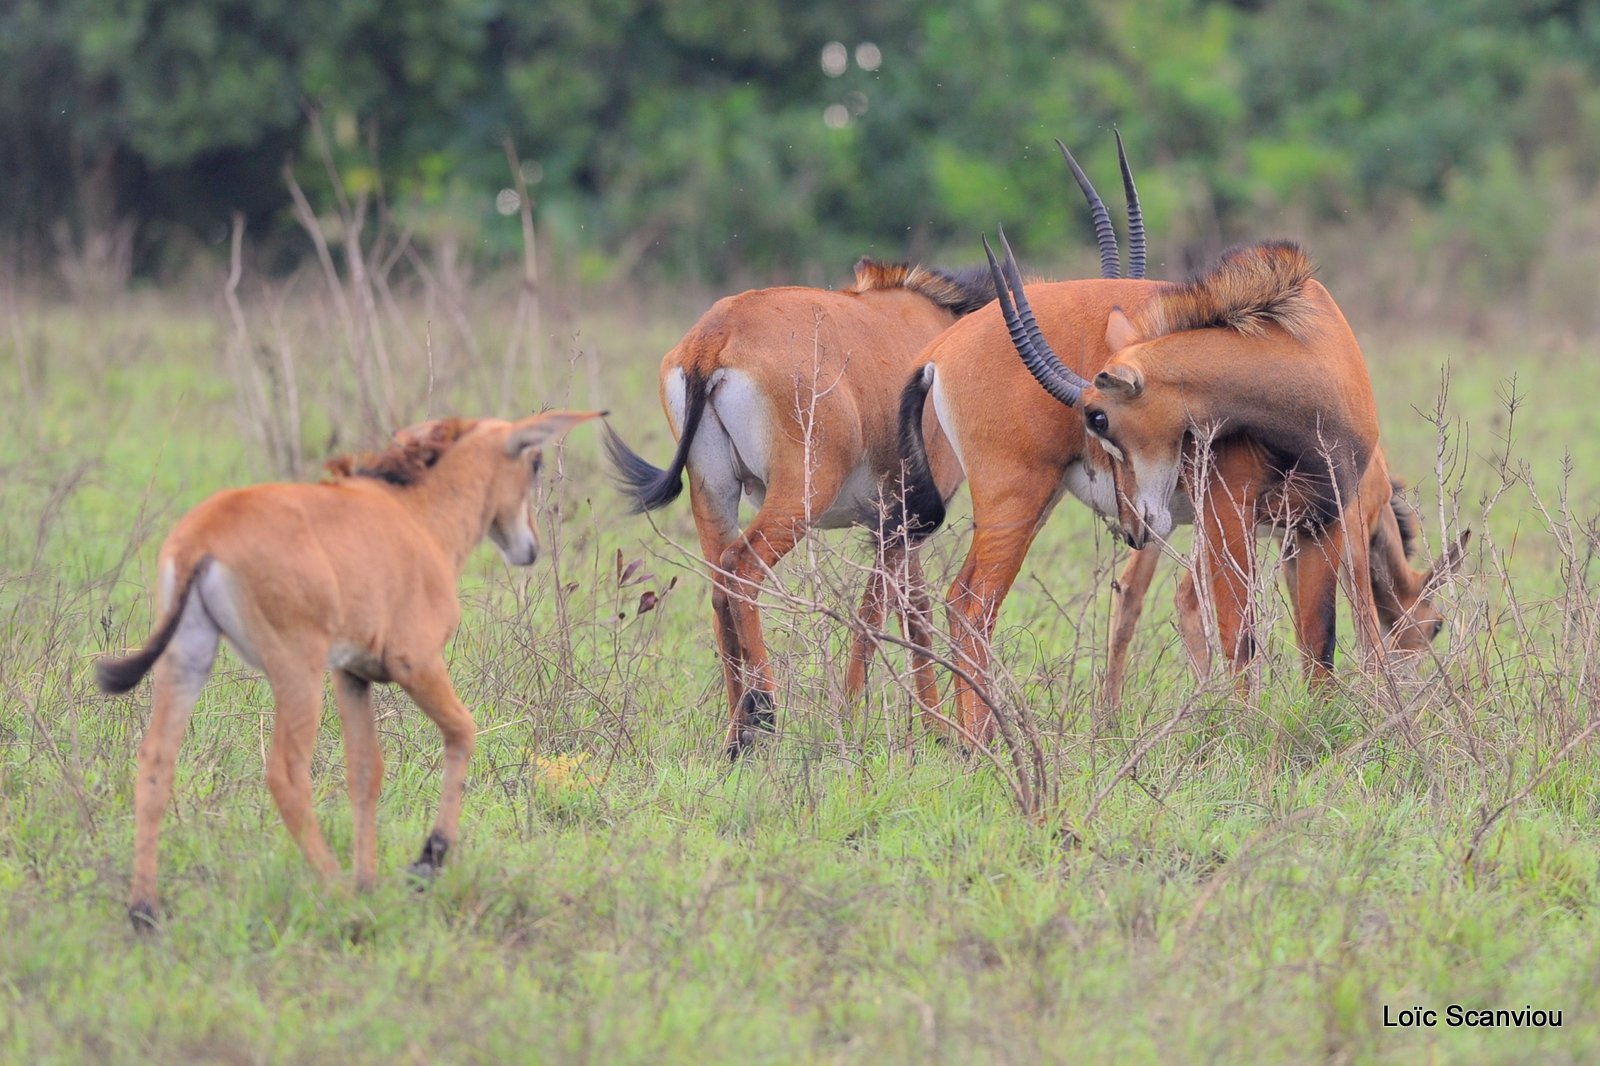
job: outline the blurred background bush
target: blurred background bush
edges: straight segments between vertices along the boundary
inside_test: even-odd
[[[1568,0],[1118,0],[936,4],[857,0],[593,0],[512,4],[493,0],[10,0],[0,18],[0,272],[78,294],[130,283],[172,284],[225,260],[233,214],[242,213],[256,266],[287,273],[312,252],[293,216],[285,167],[330,216],[339,192],[405,235],[410,247],[477,271],[511,266],[523,249],[513,151],[533,207],[546,274],[586,283],[688,278],[716,283],[841,282],[857,254],[973,262],[977,235],[1003,220],[1036,271],[1093,271],[1084,214],[1051,141],[1065,139],[1108,195],[1117,193],[1110,127],[1121,128],[1141,181],[1159,274],[1176,277],[1236,238],[1293,234],[1341,267],[1341,283],[1386,313],[1481,319],[1501,299],[1531,308],[1559,330],[1594,329],[1600,258],[1600,4]]]

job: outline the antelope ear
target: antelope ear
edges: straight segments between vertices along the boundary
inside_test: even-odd
[[[1471,529],[1462,532],[1456,543],[1448,546],[1429,573],[1426,584],[1433,585],[1454,574],[1460,569],[1471,534]]]
[[[1438,590],[1439,586],[1458,571],[1462,564],[1471,533],[1470,528],[1462,532],[1456,543],[1447,546],[1437,562],[1427,573],[1423,580],[1422,587],[1425,595],[1430,595]]]
[[[574,411],[556,410],[541,413],[515,422],[506,436],[505,454],[513,458],[529,450],[538,448],[550,440],[561,435],[579,423],[606,415],[605,411],[578,412]]]
[[[1108,317],[1105,338],[1108,349],[1114,353],[1138,342],[1140,338],[1132,323],[1120,307],[1113,307]]]
[[[1144,387],[1142,373],[1135,368],[1124,364],[1114,364],[1099,372],[1095,377],[1094,386],[1102,392],[1127,400],[1132,400],[1141,395]]]

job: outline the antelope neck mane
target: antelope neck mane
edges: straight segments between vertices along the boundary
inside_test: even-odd
[[[986,267],[972,267],[949,271],[905,263],[893,263],[863,256],[854,267],[854,282],[849,291],[857,293],[898,288],[919,293],[937,305],[959,316],[973,312],[996,298],[992,278]]]
[[[1303,250],[1294,242],[1281,240],[1231,247],[1209,268],[1184,282],[1165,285],[1129,316],[1140,337],[1148,341],[1173,333],[1205,329],[1226,329],[1247,337],[1261,336],[1274,324],[1300,341],[1309,334],[1317,309],[1303,289],[1315,269]]]
[[[1392,477],[1390,481],[1391,491],[1390,507],[1398,525],[1403,554],[1408,559],[1414,556],[1420,535],[1418,515],[1404,499],[1402,495],[1406,485],[1401,481]]]
[[[428,423],[422,432],[401,431],[384,450],[339,455],[328,460],[324,465],[329,479],[335,482],[353,478],[369,478],[403,488],[418,485],[438,462],[477,422],[473,419],[451,417]]]

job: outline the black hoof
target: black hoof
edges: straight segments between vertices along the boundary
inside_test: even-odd
[[[343,930],[344,936],[347,942],[353,945],[360,945],[375,940],[376,928],[375,923],[365,918],[358,918],[345,923]]]
[[[724,753],[730,761],[737,761],[754,743],[755,733],[747,727],[738,727],[732,734],[724,749]]]
[[[730,736],[724,752],[732,760],[737,759],[762,736],[772,736],[775,732],[775,701],[772,693],[762,690],[748,690],[740,701],[734,725],[730,730]]]
[[[134,932],[141,935],[149,935],[157,931],[159,927],[158,917],[154,905],[144,902],[131,904],[127,911]]]
[[[420,890],[436,877],[443,865],[450,844],[439,832],[432,832],[425,841],[419,859],[408,868],[408,875],[419,883],[415,886]]]
[[[748,729],[771,733],[775,731],[775,701],[773,693],[762,690],[749,690],[741,701],[740,711]]]

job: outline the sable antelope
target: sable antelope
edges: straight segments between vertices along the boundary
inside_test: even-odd
[[[1342,563],[1360,641],[1367,650],[1382,647],[1369,561],[1372,508],[1389,502],[1390,485],[1370,486],[1363,477],[1379,441],[1376,408],[1361,351],[1332,298],[1313,278],[1304,252],[1288,241],[1231,249],[1208,271],[1184,284],[1163,286],[1138,305],[1131,317],[1115,307],[1106,320],[1106,345],[1112,356],[1090,382],[1064,367],[1041,336],[1028,335],[1026,296],[1009,313],[1024,326],[1018,350],[1032,375],[1062,404],[1081,407],[1087,434],[1110,457],[1119,528],[1132,548],[1167,535],[1175,522],[1171,505],[1198,435],[1240,441],[1248,446],[1218,460],[1268,477],[1246,480],[1234,474],[1232,492],[1212,473],[1189,477],[1185,487],[1198,512],[1225,650],[1239,665],[1254,653],[1248,624],[1253,541],[1262,510],[1278,516],[1293,540],[1297,632],[1325,634],[1326,648],[1311,644],[1313,669],[1331,665],[1333,591]]]
[[[190,511],[164,540],[158,563],[161,619],[145,646],[129,656],[97,663],[98,685],[108,693],[124,693],[154,669],[151,723],[139,749],[135,796],[136,840],[129,913],[137,928],[154,924],[157,904],[157,838],[172,784],[176,755],[196,700],[210,672],[221,636],[269,679],[275,702],[275,723],[266,781],[285,825],[319,875],[334,876],[339,868],[313,816],[309,767],[321,714],[323,675],[333,671],[354,817],[354,865],[357,888],[369,888],[376,880],[376,804],[383,779],[370,690],[372,683],[398,683],[439,728],[445,741],[440,810],[413,872],[423,877],[436,873],[456,838],[466,767],[475,745],[475,725],[448,678],[442,651],[461,618],[455,586],[470,551],[487,535],[509,565],[531,566],[540,547],[532,500],[542,445],[600,412],[551,411],[517,421],[444,419],[402,430],[384,453],[330,461],[331,481],[320,484],[272,484],[218,492]]]
[[[1380,448],[1367,468],[1363,501],[1380,501],[1385,483],[1390,496],[1387,505],[1377,502],[1369,521],[1371,532],[1371,576],[1373,591],[1387,646],[1399,661],[1413,660],[1424,654],[1443,626],[1443,616],[1430,600],[1433,593],[1459,566],[1470,534],[1464,531],[1458,542],[1448,547],[1430,571],[1416,571],[1410,564],[1418,535],[1416,514],[1400,495],[1403,486],[1390,478]],[[1154,547],[1134,551],[1116,583],[1102,702],[1108,708],[1119,702],[1129,646],[1161,552]],[[1210,672],[1210,648],[1205,631],[1193,571],[1185,573],[1176,592],[1177,626],[1195,672],[1202,677]],[[1292,553],[1282,558],[1285,582],[1293,605],[1297,600],[1296,561]],[[1257,529],[1270,528],[1270,522],[1261,522]]]
[[[719,300],[664,357],[660,370],[660,399],[678,444],[668,468],[660,469],[638,456],[608,427],[607,445],[618,479],[639,513],[664,507],[678,497],[687,468],[692,512],[712,582],[711,600],[730,713],[725,749],[733,757],[773,722],[775,682],[761,627],[756,597],[766,575],[809,530],[863,525],[877,532],[883,484],[899,470],[895,427],[900,385],[924,345],[960,317],[993,299],[993,289],[981,267],[953,273],[863,259],[856,265],[854,286],[843,292],[790,286],[752,291]],[[864,591],[859,615],[869,629],[882,624],[889,598],[888,573],[905,569],[906,585],[901,614],[907,638],[919,647],[930,647],[929,604],[917,556],[901,539],[879,538],[881,558]],[[935,421],[927,419],[930,489],[946,499],[960,482],[956,463]],[[871,643],[857,634],[847,670],[847,696],[854,700],[864,688]],[[911,656],[919,701],[928,708],[937,704],[937,687],[928,658]],[[742,531],[738,516],[741,497],[758,510]]]
[[[1110,453],[1103,446],[1088,449],[1084,423],[1052,394],[1029,385],[1029,365],[1015,358],[1017,351],[1048,349],[1043,334],[1058,338],[1081,374],[1094,374],[1112,360],[1106,326],[1117,307],[1138,305],[1167,288],[1158,282],[1116,277],[1119,255],[1108,214],[1065,148],[1061,146],[1095,214],[1105,279],[1032,284],[1025,293],[1008,247],[1004,269],[990,257],[1001,300],[952,327],[929,345],[902,396],[902,457],[908,473],[903,521],[912,542],[925,538],[944,520],[943,499],[929,490],[918,415],[931,408],[957,454],[970,483],[975,531],[968,555],[946,598],[957,658],[980,678],[988,668],[988,644],[1000,607],[1037,532],[1063,493],[1070,492],[1102,515],[1118,516],[1119,500]],[[1265,460],[1258,440],[1236,434],[1236,424],[1216,442],[1210,484],[1196,487],[1200,499],[1281,501],[1283,473]],[[1214,568],[1226,571],[1223,589],[1213,588],[1224,646],[1236,668],[1248,660],[1248,598],[1238,586],[1240,538],[1223,539],[1225,508],[1211,506],[1201,522],[1201,536]],[[1318,670],[1331,666],[1332,599],[1318,597],[1298,612],[1302,648],[1310,648]],[[973,739],[985,740],[993,730],[985,707],[969,684],[955,681],[959,720]],[[1130,269],[1142,275],[1144,251],[1135,190],[1124,157],[1121,161],[1130,214]],[[1118,605],[1119,624],[1113,626],[1113,673],[1117,682],[1139,602],[1131,612]],[[1174,479],[1164,503],[1169,520],[1195,520]],[[1123,581],[1141,576],[1146,586],[1155,561],[1152,550],[1136,552]],[[1192,586],[1192,633],[1205,647]],[[1325,566],[1308,567],[1302,587],[1328,574]],[[1008,291],[1018,294],[1019,306],[1011,311]]]

